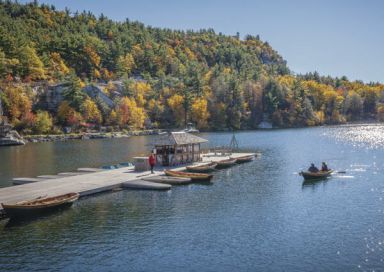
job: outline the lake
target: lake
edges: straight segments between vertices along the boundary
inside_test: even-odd
[[[384,269],[384,182],[384,126],[377,124],[363,124],[332,127],[240,132],[235,135],[240,147],[261,152],[261,157],[252,162],[216,172],[211,185],[202,184],[174,187],[169,192],[135,191],[122,191],[107,193],[81,199],[70,209],[24,224],[12,225],[0,220],[0,271],[254,271],[379,271]],[[21,147],[5,147],[0,149],[0,187],[9,186],[12,177],[23,176],[34,176],[74,170],[79,167],[98,167],[130,160],[134,155],[147,154],[154,136],[123,139],[95,140],[48,143],[31,143]],[[329,167],[346,173],[337,173],[327,180],[304,185],[298,171],[308,168],[310,161],[318,165],[325,160]],[[227,145],[231,139],[232,133],[205,133],[200,135],[208,139],[210,146]]]

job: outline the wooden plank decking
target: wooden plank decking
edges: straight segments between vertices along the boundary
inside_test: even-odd
[[[82,168],[77,171],[84,171],[78,175],[70,175],[66,176],[57,175],[55,179],[53,175],[45,177],[53,177],[48,179],[36,179],[36,182],[3,188],[0,188],[0,203],[12,204],[20,201],[33,199],[43,195],[52,196],[64,194],[72,192],[78,192],[80,196],[84,196],[115,189],[121,187],[123,182],[128,188],[132,182],[131,187],[140,188],[140,182],[144,190],[151,187],[151,182],[141,180],[142,177],[146,177],[163,174],[162,169],[154,174],[149,174],[149,172],[135,172],[133,167],[124,167],[119,169],[109,170],[104,170],[92,168]],[[206,154],[201,162],[194,164],[197,165],[214,161],[226,160],[229,156],[214,156],[214,154]],[[234,158],[249,155],[253,153],[235,153],[230,156]],[[185,165],[178,167],[170,167],[174,170],[185,170]],[[157,183],[154,183],[153,189],[166,188]],[[1,212],[2,207],[0,207]]]

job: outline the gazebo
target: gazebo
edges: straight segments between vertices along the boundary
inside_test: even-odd
[[[183,132],[172,132],[160,135],[159,135],[155,142],[154,147],[155,145],[157,163],[166,166],[170,166],[194,162],[201,160],[201,144],[208,142],[207,140],[189,133]]]

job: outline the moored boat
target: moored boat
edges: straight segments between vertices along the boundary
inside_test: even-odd
[[[192,182],[192,179],[190,178],[178,177],[166,176],[160,175],[162,176],[157,176],[145,177],[141,178],[142,180],[151,182],[168,184],[173,185],[183,185],[188,184]]]
[[[195,166],[187,166],[186,168],[189,172],[202,173],[206,173],[214,171],[217,165],[217,163],[213,162],[203,165]]]
[[[7,204],[1,203],[5,211],[7,216],[11,218],[21,218],[35,216],[45,213],[54,211],[59,208],[63,208],[71,206],[79,197],[79,193],[70,193],[66,194],[52,197],[41,197],[31,200],[19,202],[15,204]]]
[[[167,176],[180,177],[186,178],[190,178],[194,181],[205,181],[209,180],[214,176],[210,174],[196,173],[190,173],[178,171],[164,170],[164,171]]]
[[[234,165],[235,164],[236,164],[237,159],[233,158],[229,158],[231,159],[221,160],[223,161],[218,161],[217,164],[216,168],[220,169],[225,168],[227,168]]]
[[[245,156],[236,158],[236,163],[242,163],[249,162],[253,160],[254,160],[255,156],[256,155],[249,155]]]
[[[323,179],[328,177],[332,174],[333,170],[328,170],[328,171],[310,172],[306,171],[306,172],[303,171],[299,173],[305,180],[310,180]]]

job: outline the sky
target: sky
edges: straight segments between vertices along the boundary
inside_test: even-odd
[[[239,32],[242,39],[247,34],[260,35],[261,39],[268,42],[287,62],[290,69],[295,73],[302,73],[318,71],[322,75],[328,75],[340,77],[344,75],[353,80],[361,80],[365,82],[377,81],[384,82],[384,1],[376,0],[268,0],[261,1],[255,0],[192,0],[188,1],[178,0],[125,0],[40,0],[39,3],[53,4],[56,8],[61,10],[67,7],[72,11],[90,11],[96,15],[102,14],[114,20],[122,21],[128,18],[155,27],[169,28],[178,30],[212,28],[218,33],[233,35]],[[18,1],[24,3],[30,1]]]

